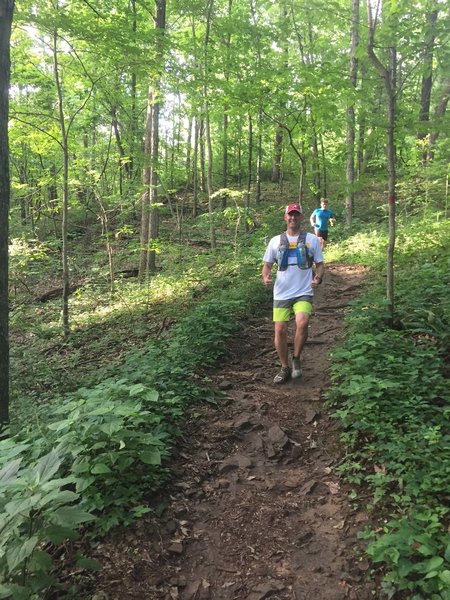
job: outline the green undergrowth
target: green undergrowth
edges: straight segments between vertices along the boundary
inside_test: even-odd
[[[114,292],[109,291],[106,268],[94,269],[70,300],[72,333],[68,341],[61,338],[60,306],[57,300],[30,308],[17,297],[12,316],[12,329],[16,342],[13,352],[14,417],[10,437],[0,442],[0,598],[38,599],[50,588],[59,588],[59,595],[76,597],[78,592],[58,581],[58,550],[83,537],[94,541],[116,525],[125,525],[154,508],[148,499],[168,480],[171,453],[182,430],[187,410],[197,402],[220,402],[220,396],[210,388],[206,370],[225,354],[230,335],[239,335],[242,319],[268,301],[268,294],[260,282],[260,267],[265,241],[280,231],[281,205],[264,203],[260,214],[228,211],[223,220],[219,248],[214,252],[195,246],[173,243],[158,249],[159,272],[143,284],[130,280],[116,280]],[[334,355],[333,380],[329,401],[344,426],[344,440],[349,454],[341,469],[358,491],[363,485],[372,495],[371,507],[380,524],[362,533],[369,540],[368,553],[375,562],[385,566],[385,586],[387,597],[406,590],[415,600],[448,599],[448,493],[444,481],[448,474],[448,395],[445,384],[449,315],[446,282],[449,264],[448,224],[431,218],[399,228],[396,261],[396,330],[385,327],[384,281],[386,236],[383,214],[377,227],[356,222],[351,234],[339,219],[326,252],[326,259],[371,266],[370,286],[365,296],[354,303],[348,326],[348,340]],[[49,273],[55,268],[46,254],[30,253],[24,262],[44,261]],[[77,569],[98,567],[87,556],[75,555]],[[195,239],[205,240],[209,222],[199,219]],[[242,221],[248,216],[259,222],[256,230],[246,234]],[[18,260],[20,275],[31,271]]]
[[[368,542],[367,553],[375,564],[382,566],[384,573],[382,586],[387,598],[410,598],[416,600],[448,600],[450,595],[449,475],[450,471],[450,397],[448,384],[450,347],[450,304],[448,292],[448,274],[450,270],[450,221],[439,222],[430,215],[407,225],[399,225],[397,233],[395,281],[396,328],[386,327],[384,276],[384,260],[385,236],[375,230],[360,234],[344,243],[339,251],[349,259],[372,266],[372,283],[364,296],[355,301],[348,323],[345,344],[333,352],[332,387],[328,394],[328,403],[343,426],[342,438],[348,451],[340,470],[355,486],[354,497],[370,495],[369,509],[373,514],[374,525],[360,533]]]
[[[12,436],[0,442],[0,598],[40,598],[46,589],[61,587],[60,593],[76,595],[76,590],[71,590],[58,583],[55,549],[64,542],[78,540],[81,534],[96,539],[116,525],[125,525],[153,508],[148,499],[170,476],[169,459],[182,427],[187,408],[198,402],[220,402],[220,395],[210,387],[206,370],[225,354],[229,337],[239,334],[240,321],[268,299],[260,280],[260,256],[263,241],[248,242],[247,256],[210,255],[199,260],[195,278],[190,270],[186,271],[185,287],[180,284],[181,274],[155,278],[146,291],[155,287],[155,293],[146,297],[149,304],[166,302],[177,307],[176,318],[172,327],[162,329],[160,335],[149,336],[136,345],[132,337],[119,362],[109,364],[105,359],[94,374],[84,378],[80,371],[79,382],[83,386],[57,397],[47,394],[45,401],[21,409]],[[88,557],[76,556],[77,567],[97,567]],[[133,300],[128,294],[128,308],[132,308]],[[103,319],[103,327],[108,328],[108,319]]]
[[[134,278],[115,281],[115,291],[111,293],[105,280],[98,278],[96,284],[86,285],[75,292],[70,299],[70,313],[71,335],[67,340],[62,335],[60,298],[43,303],[21,304],[14,309],[11,316],[12,354],[12,401],[18,415],[23,409],[24,403],[33,405],[51,399],[57,394],[75,389],[81,385],[91,385],[104,375],[104,367],[112,368],[121,364],[130,347],[142,347],[148,339],[162,335],[183,315],[190,311],[195,304],[218,295],[228,288],[235,286],[240,277],[255,277],[260,264],[255,257],[230,254],[224,250],[214,253],[203,251],[188,264],[172,262],[172,252],[164,256],[163,267],[146,282],[140,283]],[[259,238],[259,256],[264,244]]]

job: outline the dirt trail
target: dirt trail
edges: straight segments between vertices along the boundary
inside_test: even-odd
[[[269,302],[265,313],[249,320],[232,341],[229,359],[211,374],[214,383],[228,395],[217,407],[207,406],[198,409],[176,458],[176,471],[166,499],[169,503],[161,518],[149,516],[96,549],[103,566],[96,583],[95,600],[161,600],[261,600],[265,598],[307,600],[371,599],[375,597],[373,586],[365,581],[369,564],[358,559],[356,532],[364,526],[367,515],[352,508],[348,498],[348,489],[333,468],[341,459],[336,423],[327,416],[321,395],[327,386],[328,352],[340,333],[347,302],[357,294],[363,275],[362,269],[331,265],[327,267],[326,281],[318,289],[308,342],[303,354],[304,378],[276,387],[272,382],[278,363],[273,347],[273,327]]]

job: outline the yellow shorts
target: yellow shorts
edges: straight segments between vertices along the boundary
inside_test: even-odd
[[[288,300],[274,300],[273,311],[273,322],[286,322],[290,320],[292,314],[303,313],[310,315],[312,314],[312,296],[301,296],[301,297]]]

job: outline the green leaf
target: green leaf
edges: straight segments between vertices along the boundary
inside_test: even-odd
[[[157,402],[159,398],[159,392],[156,390],[148,390],[144,396],[144,400],[148,402]]]
[[[78,533],[71,528],[58,525],[51,525],[40,531],[42,539],[47,540],[54,544],[58,545],[63,543],[67,539],[71,540],[75,540],[79,537]]]
[[[141,461],[145,463],[145,464],[156,465],[161,465],[161,455],[158,449],[153,449],[151,450],[146,450],[140,453],[139,457]]]
[[[12,596],[12,591],[10,587],[2,584],[0,584],[0,599],[4,599]]]
[[[47,574],[52,569],[53,563],[52,557],[46,552],[38,549],[36,549],[33,553],[29,569],[32,571],[41,571]]]
[[[92,467],[91,472],[93,474],[104,474],[111,473],[111,469],[104,463],[97,463]]]
[[[438,572],[434,570],[429,572],[425,575],[424,579],[430,579],[436,577],[438,574]]]
[[[51,423],[47,425],[48,429],[57,432],[65,428],[70,425],[71,425],[71,421],[67,419],[53,423]]]
[[[38,542],[38,536],[33,536],[25,541],[24,543],[20,543],[7,550],[6,554],[6,558],[8,567],[10,573],[14,571],[22,562],[32,554]]]
[[[51,521],[55,524],[64,527],[73,527],[79,524],[90,521],[95,520],[95,517],[91,514],[82,510],[75,506],[73,507],[61,507],[52,512],[49,516]]]
[[[88,472],[90,467],[89,462],[86,458],[80,460],[78,459],[73,463],[72,467],[72,471],[77,474],[82,473]]]
[[[136,385],[132,385],[129,389],[129,393],[130,397],[136,396],[137,395],[143,392],[146,388],[143,384],[134,384]]]
[[[88,488],[94,481],[95,483],[95,477],[89,476],[83,476],[78,479],[77,478],[76,487],[77,492],[82,492]]]
[[[13,438],[8,440],[4,440],[0,442],[0,457],[3,462],[8,462],[16,456],[25,450],[29,448],[30,444],[16,443]]]
[[[75,478],[71,475],[67,477],[52,479],[42,484],[42,489],[44,492],[48,492],[68,486],[72,486],[75,482]]]
[[[439,573],[439,577],[441,581],[448,586],[450,586],[450,570],[445,570]]]
[[[446,548],[444,555],[446,561],[449,562],[450,562],[450,543],[449,543]]]
[[[114,404],[111,402],[106,402],[108,403],[103,403],[97,407],[87,413],[90,416],[94,416],[109,415],[114,412]]]
[[[139,517],[152,511],[153,510],[149,507],[143,505],[134,506],[131,510],[134,515],[139,518]]]
[[[415,567],[415,571],[426,574],[436,570],[443,564],[444,560],[441,556],[435,556],[430,559],[417,564]]]
[[[0,470],[0,485],[4,485],[14,478],[18,471],[23,458],[19,458],[8,463]]]
[[[58,489],[50,492],[42,497],[41,501],[38,503],[41,508],[52,501],[56,507],[56,504],[68,504],[73,502],[79,498],[79,494],[76,493],[69,490],[62,490]]]
[[[29,600],[30,592],[28,588],[15,584],[8,584],[6,585],[0,584],[0,599],[8,598],[12,597],[15,600]]]
[[[422,545],[418,548],[418,552],[423,555],[426,556],[431,556],[434,554],[435,550],[432,549],[428,546],[424,544],[420,544]]]
[[[438,556],[433,556],[428,562],[426,566],[426,572],[429,572],[434,570],[441,566],[443,564],[444,560],[442,557]]]
[[[61,464],[61,460],[57,452],[53,448],[49,453],[41,458],[38,462],[36,466],[37,474],[37,480],[43,482],[49,481],[58,470]]]
[[[398,571],[399,575],[403,578],[407,576],[413,569],[413,564],[408,560],[404,558],[400,558],[398,562]]]
[[[33,571],[33,575],[31,580],[29,580],[29,584],[34,594],[31,598],[37,597],[42,598],[45,594],[45,590],[50,589],[56,582],[56,578],[55,576],[45,572],[43,570]],[[36,597],[35,594],[40,594]],[[33,561],[34,554],[33,555],[32,559]]]
[[[96,450],[105,448],[107,447],[107,443],[104,441],[100,442],[98,442],[92,445],[91,448],[92,450]]]
[[[120,430],[123,426],[122,421],[118,419],[115,419],[101,425],[100,425],[99,429],[105,433],[109,436],[110,436]]]
[[[40,494],[35,494],[25,499],[13,500],[5,505],[5,511],[12,517],[20,513],[21,513],[24,518],[29,513],[30,509],[36,506],[37,502],[41,499],[42,495]]]

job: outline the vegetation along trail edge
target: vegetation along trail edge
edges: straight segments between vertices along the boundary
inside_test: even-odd
[[[309,339],[303,356],[304,374],[302,379],[277,387],[272,382],[276,359],[272,341],[273,328],[269,295],[266,311],[242,324],[242,331],[232,339],[227,359],[209,375],[215,385],[227,395],[215,406],[197,407],[174,460],[174,475],[169,488],[164,491],[164,500],[168,503],[161,517],[147,515],[122,533],[115,532],[97,547],[96,554],[103,566],[88,597],[96,600],[209,599],[237,599],[260,600],[264,598],[310,600],[368,599],[376,597],[375,585],[367,579],[368,563],[362,559],[357,533],[370,518],[365,512],[350,503],[348,486],[340,480],[335,468],[341,458],[337,426],[324,409],[322,393],[328,384],[329,353],[341,331],[348,302],[358,293],[364,274],[363,268],[331,264],[327,266],[326,282],[317,292]]]

